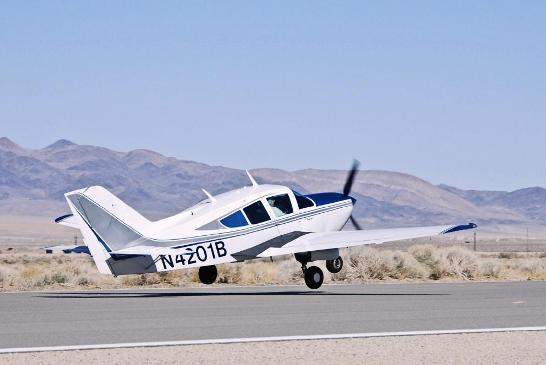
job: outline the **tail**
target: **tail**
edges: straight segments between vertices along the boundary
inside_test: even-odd
[[[136,245],[144,237],[142,233],[151,222],[104,188],[99,186],[94,186],[65,194],[68,204],[84,238],[84,242],[88,246],[99,272],[106,274],[114,274],[108,263],[110,252]]]

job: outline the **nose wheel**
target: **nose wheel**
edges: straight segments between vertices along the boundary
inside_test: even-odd
[[[319,267],[315,266],[310,266],[312,267],[304,268],[304,277],[306,285],[311,289],[316,289],[320,288],[322,284],[324,279],[324,275],[322,271]]]

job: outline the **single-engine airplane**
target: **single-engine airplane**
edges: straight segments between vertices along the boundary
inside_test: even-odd
[[[358,169],[359,162],[355,161],[350,171],[342,193],[332,192],[303,195],[281,185],[258,184],[247,170],[251,185],[214,196],[203,189],[206,199],[174,216],[156,221],[148,220],[103,187],[95,186],[73,191],[65,194],[71,213],[56,219],[56,223],[66,225],[80,230],[100,273],[114,275],[140,274],[198,267],[200,282],[211,285],[218,278],[216,265],[227,263],[292,254],[301,265],[306,285],[312,289],[318,289],[323,284],[324,274],[318,266],[307,266],[312,262],[325,259],[327,270],[332,273],[338,273],[344,265],[339,253],[340,248],[447,234],[477,227],[474,223],[440,226],[386,229],[362,230],[352,215],[355,199],[349,195]],[[356,230],[340,231],[350,219]]]

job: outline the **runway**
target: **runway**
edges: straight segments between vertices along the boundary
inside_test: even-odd
[[[224,287],[186,289],[11,293],[0,294],[0,348],[83,345],[161,341],[173,341],[259,337],[339,334],[352,333],[447,330],[509,327],[546,326],[546,282],[510,282],[506,283],[452,283],[337,285],[325,286],[319,291],[311,291],[302,286]]]

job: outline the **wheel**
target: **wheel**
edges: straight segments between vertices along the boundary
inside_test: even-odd
[[[341,271],[343,267],[343,261],[341,257],[337,257],[336,259],[326,261],[326,266],[327,270],[331,273],[337,273]]]
[[[217,269],[215,265],[210,265],[212,266],[205,266],[199,267],[199,277],[200,281],[204,284],[210,284],[214,283],[217,278]]]
[[[305,270],[304,275],[306,285],[311,289],[318,289],[322,285],[324,278],[323,272],[320,268],[315,266],[311,266]]]

